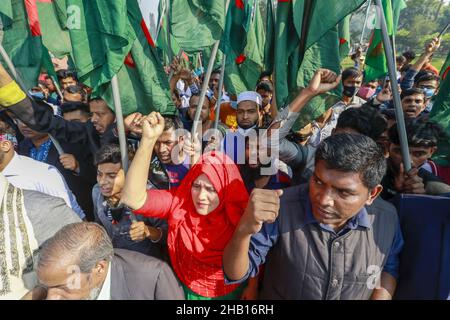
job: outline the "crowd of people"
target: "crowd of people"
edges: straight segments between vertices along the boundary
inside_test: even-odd
[[[408,297],[414,290],[401,290],[412,283],[404,270],[413,270],[415,266],[403,267],[402,252],[409,250],[411,235],[401,211],[405,195],[424,195],[430,210],[450,194],[450,168],[437,165],[431,159],[445,135],[442,128],[428,119],[440,82],[438,71],[429,62],[440,45],[440,38],[428,43],[419,58],[409,51],[397,58],[397,79],[384,78],[365,82],[361,59],[354,57],[355,65],[338,74],[326,69],[318,69],[311,81],[287,106],[276,106],[272,74],[263,72],[254,91],[241,92],[236,96],[219,87],[221,70],[213,70],[204,102],[200,107],[203,77],[182,66],[176,57],[171,66],[170,90],[177,109],[177,115],[131,113],[124,118],[129,168],[124,167],[115,112],[104,99],[91,96],[91,90],[78,80],[76,72],[63,69],[59,71],[57,84],[46,74],[41,74],[38,85],[25,93],[0,64],[0,183],[2,195],[0,222],[0,299],[185,299],[189,300],[322,299],[387,299]],[[293,129],[303,109],[314,98],[340,86],[343,90],[341,99],[300,130]],[[394,109],[391,81],[399,85],[412,167],[405,171]],[[443,257],[445,249],[432,262],[441,273],[426,283],[437,299],[450,299],[450,283],[442,283],[442,273],[450,270]],[[422,257],[421,251],[449,248],[450,243],[431,243],[424,236],[415,249],[415,257]],[[194,124],[196,111],[201,108],[199,122]]]

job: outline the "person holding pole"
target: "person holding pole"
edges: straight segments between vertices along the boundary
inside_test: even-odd
[[[100,146],[106,142],[117,139],[117,131],[115,127],[116,116],[103,99],[98,98],[89,100],[89,107],[92,114],[90,121],[86,123],[67,121],[61,117],[55,116],[52,109],[44,102],[32,99],[26,95],[15,81],[11,78],[2,65],[0,65],[0,88],[9,93],[0,104],[1,107],[6,108],[25,124],[36,131],[49,133],[58,140],[86,145],[88,145],[93,154]],[[135,125],[136,121],[141,117],[137,112],[128,116],[125,120],[125,125],[129,131],[139,131]]]

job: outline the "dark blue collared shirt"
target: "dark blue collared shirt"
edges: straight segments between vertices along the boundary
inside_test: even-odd
[[[277,242],[280,233],[278,217],[275,222],[271,224],[265,223],[259,232],[251,237],[249,252],[249,268],[246,275],[242,279],[235,281],[230,281],[225,277],[227,284],[240,283],[244,281],[249,277],[255,277],[258,273],[260,265],[264,264],[267,255],[269,251]],[[337,233],[331,226],[319,223],[315,218],[313,214],[309,196],[307,196],[305,202],[305,225],[314,223],[319,225],[323,231],[330,232],[336,237],[341,236],[351,230],[355,230],[359,227],[367,228],[371,228],[371,223],[365,206],[353,217],[347,221],[346,225]],[[394,278],[398,279],[399,267],[399,255],[403,247],[404,242],[399,223],[398,223],[391,248],[385,265],[383,271],[391,274]]]

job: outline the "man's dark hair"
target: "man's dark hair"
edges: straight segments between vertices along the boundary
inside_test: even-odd
[[[435,80],[435,81],[439,82],[440,78],[433,73],[431,72],[419,72],[414,79],[415,86],[416,85],[417,85],[421,82],[427,81],[431,81]]]
[[[62,69],[57,72],[57,76],[59,80],[71,77],[72,78],[78,81],[77,74],[77,72],[73,70],[68,70]]]
[[[166,131],[171,129],[175,130],[184,128],[183,127],[183,125],[179,117],[175,116],[164,116],[165,123],[164,124],[164,131]]]
[[[414,88],[407,89],[402,91],[401,95],[401,99],[405,98],[405,97],[413,95],[420,94],[425,96],[423,89],[412,87]]]
[[[421,118],[406,118],[405,121],[406,131],[408,143],[409,146],[418,147],[423,147],[428,148],[437,146],[439,141],[445,139],[445,132],[442,127],[438,124]],[[396,145],[400,145],[399,137],[397,128],[396,124],[390,128],[388,133],[390,142]]]
[[[407,62],[406,58],[403,56],[397,56],[396,59],[396,63],[399,64],[403,64]]]
[[[260,80],[266,77],[271,77],[272,73],[269,71],[263,71],[263,73],[262,71],[258,80],[259,82],[263,80]]]
[[[85,103],[76,101],[72,102],[68,101],[70,102],[64,102],[61,106],[61,110],[63,114],[74,111],[79,110],[83,113],[89,115],[90,111],[89,110],[89,106]]]
[[[381,111],[381,113],[387,121],[388,120],[392,120],[396,121],[395,109],[385,109]]]
[[[338,119],[337,123],[336,128],[350,128],[356,131],[361,134],[365,135],[371,138],[376,141],[379,139],[382,134],[387,128],[387,122],[381,113],[376,109],[368,105],[364,105],[359,108],[350,108],[342,112]]]
[[[121,153],[119,145],[115,144],[105,144],[95,153],[94,160],[94,165],[97,166],[101,164],[108,163],[115,163],[113,164],[121,163]]]
[[[270,82],[266,81],[263,81],[259,83],[256,88],[256,91],[262,90],[268,92],[273,93],[273,86]]]
[[[409,60],[411,60],[411,61],[415,59],[416,55],[414,51],[410,50],[405,52],[401,55],[404,57]]]
[[[211,74],[221,74],[221,69],[219,68],[220,69],[216,69],[211,72]]]
[[[201,94],[201,92],[195,92],[197,93],[192,93],[191,97],[189,98],[189,102],[191,98],[195,96],[196,97],[200,98]],[[208,101],[209,104],[211,101],[211,97],[207,96],[209,95],[207,93],[205,96],[205,101]]]
[[[363,183],[369,190],[379,185],[386,172],[386,160],[382,150],[374,140],[364,135],[358,134],[343,133],[332,135],[327,138],[319,145],[315,155],[315,163],[321,160],[325,162],[326,168],[344,172],[358,172]]]
[[[64,91],[72,94],[80,94],[82,98],[82,101],[85,101],[86,97],[86,92],[82,86],[78,85],[70,85],[72,86],[68,86]]]
[[[354,67],[352,67],[345,69],[342,73],[342,81],[345,81],[346,79],[353,78],[358,78],[363,76],[362,71]]]

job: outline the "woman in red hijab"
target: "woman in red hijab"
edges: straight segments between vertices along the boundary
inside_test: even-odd
[[[223,250],[233,234],[238,223],[245,210],[248,200],[248,194],[237,167],[230,158],[219,152],[208,153],[202,156],[199,160],[190,170],[177,190],[146,190],[149,166],[153,148],[162,132],[164,127],[164,120],[160,114],[152,113],[143,122],[143,133],[139,148],[135,156],[128,172],[122,198],[122,202],[132,208],[136,214],[167,219],[169,224],[168,241],[168,247],[173,269],[184,286],[187,299],[239,299],[242,287],[238,285],[225,285],[222,264]]]

